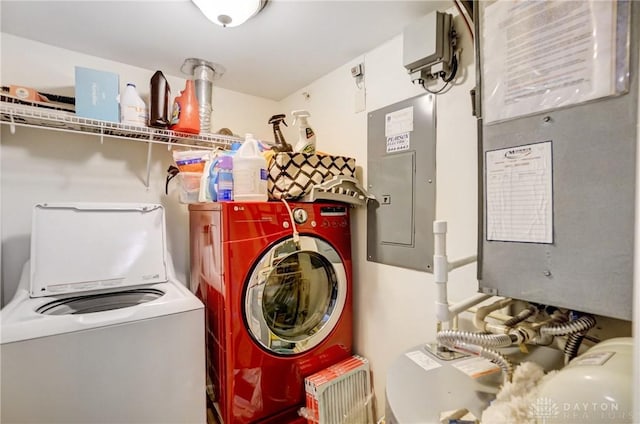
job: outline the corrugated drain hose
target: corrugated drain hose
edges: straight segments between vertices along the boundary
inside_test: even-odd
[[[510,382],[513,374],[513,365],[505,356],[498,352],[481,346],[481,344],[492,347],[501,347],[511,345],[513,341],[511,336],[503,334],[490,334],[463,332],[451,330],[445,330],[437,333],[437,342],[450,349],[461,353],[484,357],[499,366],[503,372],[504,382]]]
[[[569,363],[571,360],[577,356],[580,346],[587,332],[582,332],[580,333],[576,333],[569,335],[569,336],[565,345],[564,351],[565,355],[565,364]]]
[[[589,315],[585,315],[575,320],[561,324],[554,324],[541,327],[539,332],[543,335],[560,336],[569,335],[564,350],[565,356],[565,363],[576,357],[580,346],[588,330],[594,327],[596,323],[595,317]]]
[[[515,316],[508,320],[504,322],[504,325],[508,327],[513,327],[517,324],[521,322],[535,314],[538,310],[534,305],[530,305]]]
[[[541,327],[540,332],[542,335],[563,336],[587,331],[596,325],[596,321],[591,315],[585,315],[575,320],[561,324],[553,324]]]
[[[509,346],[515,341],[510,335],[505,334],[476,333],[451,330],[443,330],[438,333],[437,338],[438,341],[443,344],[454,344],[459,341],[482,346],[495,348]]]

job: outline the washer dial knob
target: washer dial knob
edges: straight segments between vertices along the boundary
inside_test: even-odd
[[[308,217],[308,215],[307,211],[301,208],[297,208],[293,210],[293,217],[296,223],[299,224],[303,224],[307,221]]]

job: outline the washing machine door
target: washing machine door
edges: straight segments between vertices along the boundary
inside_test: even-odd
[[[298,245],[290,238],[277,243],[263,254],[254,268],[247,285],[244,301],[244,314],[245,322],[254,339],[264,348],[271,352],[286,355],[292,355],[308,351],[323,341],[337,324],[345,305],[347,294],[347,280],[345,267],[337,251],[324,240],[309,236],[301,236]]]

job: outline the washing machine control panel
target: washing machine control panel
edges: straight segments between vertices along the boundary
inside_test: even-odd
[[[347,207],[345,206],[324,206],[320,208],[320,215],[323,216],[341,216],[346,217],[347,215]]]
[[[323,228],[344,228],[348,226],[347,217],[347,206],[325,206],[320,208],[320,226]]]
[[[347,223],[346,219],[332,220],[326,219],[322,219],[320,226],[323,228],[346,228],[348,224]]]
[[[347,228],[349,225],[348,211],[347,206],[337,205],[315,207],[311,204],[302,204],[292,207],[291,213],[295,224],[301,228],[307,228],[336,229]],[[281,226],[287,230],[291,225],[290,216],[286,215],[282,217]]]

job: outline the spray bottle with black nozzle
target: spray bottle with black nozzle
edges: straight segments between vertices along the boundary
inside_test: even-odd
[[[278,114],[271,117],[268,122],[269,124],[273,125],[273,129],[275,145],[273,148],[274,151],[279,152],[292,152],[293,150],[292,146],[287,143],[280,129],[279,125],[281,123],[287,126],[285,120],[286,114]]]

